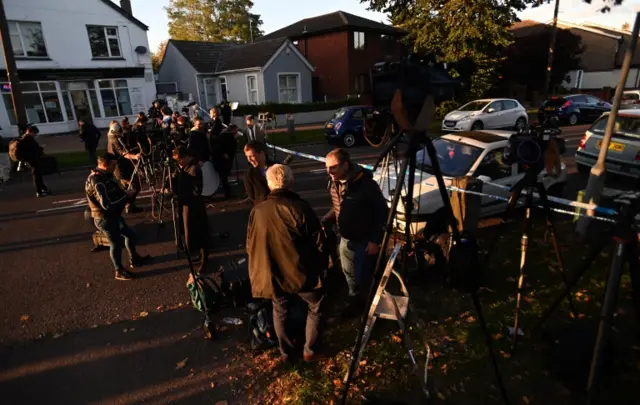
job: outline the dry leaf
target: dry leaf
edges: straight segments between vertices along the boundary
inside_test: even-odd
[[[400,343],[402,342],[402,338],[400,336],[396,335],[392,335],[392,340],[396,343]]]
[[[180,361],[176,364],[176,370],[181,369],[187,366],[188,358],[186,358]]]
[[[146,317],[150,314],[146,311],[142,311],[139,316],[142,317]]]
[[[29,320],[30,316],[28,315],[21,315],[20,318],[21,321],[25,321]]]
[[[511,356],[511,354],[501,350],[500,353],[504,358],[510,358]]]
[[[438,391],[437,395],[440,400],[445,401],[446,399],[445,395],[443,393],[439,392]]]
[[[530,404],[530,400],[529,399],[527,396],[523,396],[522,399],[522,400],[524,403],[526,405]]]
[[[337,379],[335,379],[334,378],[333,383],[336,387],[340,387],[342,384],[341,380]]]
[[[53,339],[57,339],[61,337],[62,335],[62,333],[56,333],[53,335]]]

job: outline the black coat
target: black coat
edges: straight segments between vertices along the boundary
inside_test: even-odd
[[[99,143],[101,136],[100,132],[93,124],[86,122],[79,128],[79,136],[84,143],[86,151],[95,151]]]
[[[32,167],[39,164],[40,160],[44,154],[43,149],[38,143],[32,135],[26,135],[26,134],[21,137],[20,144],[20,150],[24,157],[24,161],[29,163]]]
[[[244,177],[244,185],[247,196],[254,206],[266,199],[270,192],[265,176],[261,171],[261,169],[250,166]],[[267,168],[276,163],[272,161],[268,160],[266,161]]]
[[[320,276],[328,263],[328,257],[324,252],[324,237],[318,217],[310,204],[291,191],[277,188],[264,201],[252,209],[248,224],[246,245],[249,261],[249,274],[253,297],[270,299],[279,292],[289,293],[308,292],[321,287]]]
[[[116,177],[120,179],[126,180],[130,180],[133,174],[134,170],[134,166],[133,162],[124,156],[129,152],[122,144],[120,136],[115,135],[107,135],[107,152],[116,155],[118,158],[117,165],[117,169],[115,173]]]
[[[210,141],[212,162],[219,173],[228,175],[228,173],[231,169],[235,157],[237,146],[237,140],[233,133],[227,132],[221,132],[218,136],[211,136]]]
[[[201,162],[208,161],[210,158],[209,144],[206,133],[201,131],[194,130],[192,129],[189,134],[187,146],[193,157],[197,158]]]
[[[179,203],[182,208],[182,213],[185,233],[185,241],[192,254],[199,249],[206,249],[208,246],[209,233],[208,220],[205,203],[202,196],[203,182],[202,172],[199,164],[196,159],[192,159],[186,167],[178,169],[175,180],[175,188]]]

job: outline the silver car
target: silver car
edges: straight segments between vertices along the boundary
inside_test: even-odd
[[[608,148],[605,165],[608,172],[632,178],[640,178],[640,109],[631,109],[629,110],[620,110],[616,118],[613,135]],[[597,160],[609,114],[605,112],[586,132],[579,144],[575,157],[577,167],[580,172],[588,173]]]
[[[489,129],[510,129],[514,128],[518,130],[525,128],[528,122],[528,115],[526,110],[518,101],[511,99],[483,99],[470,102],[446,115],[442,123],[442,130],[447,132]]]

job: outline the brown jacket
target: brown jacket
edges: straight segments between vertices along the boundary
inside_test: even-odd
[[[253,297],[270,299],[283,293],[294,293],[311,291],[320,287],[320,273],[327,267],[328,257],[324,252],[324,234],[315,212],[309,204],[292,191],[281,189],[271,191],[265,200],[254,207],[250,215],[247,233],[247,251],[249,259],[249,273]]]

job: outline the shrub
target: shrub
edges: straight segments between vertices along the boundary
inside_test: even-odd
[[[449,100],[443,102],[436,107],[435,114],[435,120],[442,121],[447,114],[456,109],[462,105],[460,103],[454,100]]]
[[[295,104],[269,103],[258,105],[240,105],[234,113],[236,116],[243,115],[252,115],[257,116],[259,112],[270,112],[276,114],[298,113],[331,110],[336,110],[342,107],[347,106],[362,104],[362,100],[355,98],[350,99],[330,102],[319,102]]]

